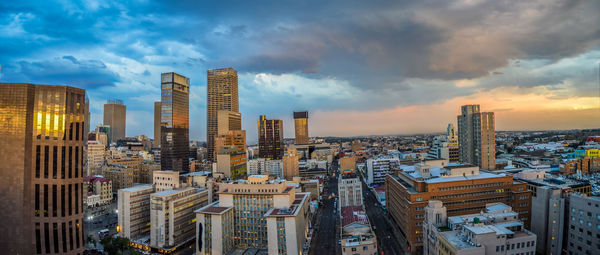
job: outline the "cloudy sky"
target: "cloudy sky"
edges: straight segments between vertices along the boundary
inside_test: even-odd
[[[310,136],[345,136],[383,134],[400,134],[442,131],[449,122],[455,122],[461,104],[481,104],[482,110],[496,112],[497,130],[600,128],[600,90],[599,86],[600,38],[600,0],[560,0],[514,1],[493,0],[433,1],[353,1],[105,1],[3,1],[0,5],[0,82],[28,82],[42,84],[62,84],[85,88],[91,103],[92,126],[102,122],[103,103],[110,98],[123,99],[127,107],[127,135],[152,134],[153,102],[160,100],[160,73],[173,71],[191,78],[190,113],[190,139],[204,140],[206,131],[206,69],[232,67],[238,70],[240,103],[244,129],[248,130],[250,144],[256,140],[256,122],[260,114],[284,120],[285,137],[293,137],[292,110],[310,111]]]

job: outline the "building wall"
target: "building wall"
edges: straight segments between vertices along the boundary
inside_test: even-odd
[[[210,160],[215,158],[214,136],[218,134],[218,110],[225,110],[235,112],[239,112],[238,85],[238,80],[237,71],[232,68],[223,68],[219,69],[207,70],[207,150],[207,155]]]
[[[171,189],[177,189],[180,187],[179,176],[179,172],[171,171],[154,171],[153,174],[153,183],[155,186],[157,192],[158,192]]]
[[[158,102],[154,102],[154,118],[153,143],[154,147],[160,147],[161,141],[161,103],[159,100]]]
[[[480,105],[466,105],[461,107],[461,115],[457,116],[458,122],[458,128],[459,150],[460,162],[464,162],[479,166],[482,169],[495,169],[495,120],[493,112],[480,112]]]
[[[284,156],[282,160],[283,162],[283,174],[285,179],[290,180],[294,177],[299,176],[299,159],[298,154],[296,149],[288,149],[288,153]]]
[[[135,190],[127,190],[123,189],[118,191],[118,224],[120,228],[119,236],[130,239],[134,239],[149,233],[150,229],[150,195],[154,192],[154,188],[150,185],[144,185]]]
[[[308,113],[309,112],[306,111],[302,112],[294,112],[294,116],[295,136],[295,144],[308,144],[309,142],[308,127]]]
[[[0,143],[0,192],[6,209],[0,212],[0,225],[7,226],[0,234],[0,249],[7,254],[73,254],[82,253],[84,249],[83,216],[83,147],[86,134],[84,121],[86,113],[84,105],[85,91],[73,87],[9,83],[1,83],[0,88]]]
[[[363,206],[362,193],[362,182],[357,178],[341,178],[338,184],[339,204],[338,209],[342,207],[351,206]]]
[[[189,172],[189,78],[175,73],[163,73],[161,77],[161,156],[160,161],[162,170],[172,170],[182,172]]]
[[[283,120],[270,120],[265,118],[267,117],[261,114],[258,124],[259,150],[259,158],[278,159],[282,159],[284,154],[283,135]]]
[[[596,254],[600,249],[600,220],[600,198],[596,197],[589,197],[577,194],[573,194],[569,196],[569,212],[568,223],[565,223],[568,233],[567,238],[567,245],[563,249],[567,250],[569,254]]]

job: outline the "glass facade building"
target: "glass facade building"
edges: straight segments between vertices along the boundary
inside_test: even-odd
[[[284,154],[283,135],[283,120],[267,120],[265,115],[261,115],[258,123],[259,151],[259,157],[269,159],[282,159]]]
[[[161,74],[161,170],[172,170],[182,172],[189,172],[189,78],[172,72]]]
[[[84,140],[87,135],[85,118],[87,114],[85,104],[85,90],[66,86],[37,85],[18,83],[1,83],[0,88],[0,171],[0,190],[5,208],[0,211],[0,225],[5,226],[0,233],[0,247],[4,254],[83,254],[85,243],[83,227],[83,152]]]
[[[308,129],[308,111],[304,111],[300,112],[294,112],[293,114],[294,118],[295,130],[295,144],[299,145],[300,144],[308,144],[309,142]]]

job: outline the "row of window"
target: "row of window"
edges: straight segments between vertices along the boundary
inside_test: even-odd
[[[79,214],[80,203],[82,203],[79,198],[82,193],[79,184],[60,185],[60,191],[58,185],[39,184],[35,184],[35,195],[34,193],[35,208],[34,213],[36,217],[42,216],[41,209],[41,205],[40,201],[43,196],[43,217],[49,217],[50,214],[49,209],[50,200],[52,207],[52,217],[58,217],[58,204],[59,192],[60,194],[60,217],[65,217],[68,211],[68,216],[73,215],[73,201],[75,201],[74,213]],[[43,191],[39,190],[43,188]]]
[[[74,249],[78,249],[84,245],[84,241],[82,228],[78,219],[74,221],[64,222],[56,223],[58,222],[48,223],[49,222],[41,223],[35,223],[36,247],[36,254],[49,253],[65,253]]]
[[[58,179],[59,146],[52,146],[44,145],[46,146],[36,145],[35,156],[35,178],[40,178],[42,170],[43,168],[43,178],[50,178],[50,169],[52,172],[52,179]],[[80,174],[83,176],[83,168],[80,168],[80,162],[83,162],[83,149],[80,150],[80,146],[68,146],[68,154],[67,151],[67,146],[60,146],[60,179],[71,178],[79,178]]]

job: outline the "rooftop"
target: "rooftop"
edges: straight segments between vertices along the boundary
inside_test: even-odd
[[[219,201],[217,201],[213,203],[203,207],[195,211],[195,213],[214,214],[222,214],[234,208],[232,207],[223,207],[219,206]]]
[[[121,189],[122,191],[129,192],[138,191],[144,189],[151,188],[154,186],[150,184],[145,184],[143,185],[137,185],[129,188]]]
[[[356,223],[367,225],[369,225],[369,221],[367,216],[365,212],[362,207],[363,206],[348,206],[346,207],[342,207],[341,209],[342,223],[342,227],[345,227],[351,224]]]

